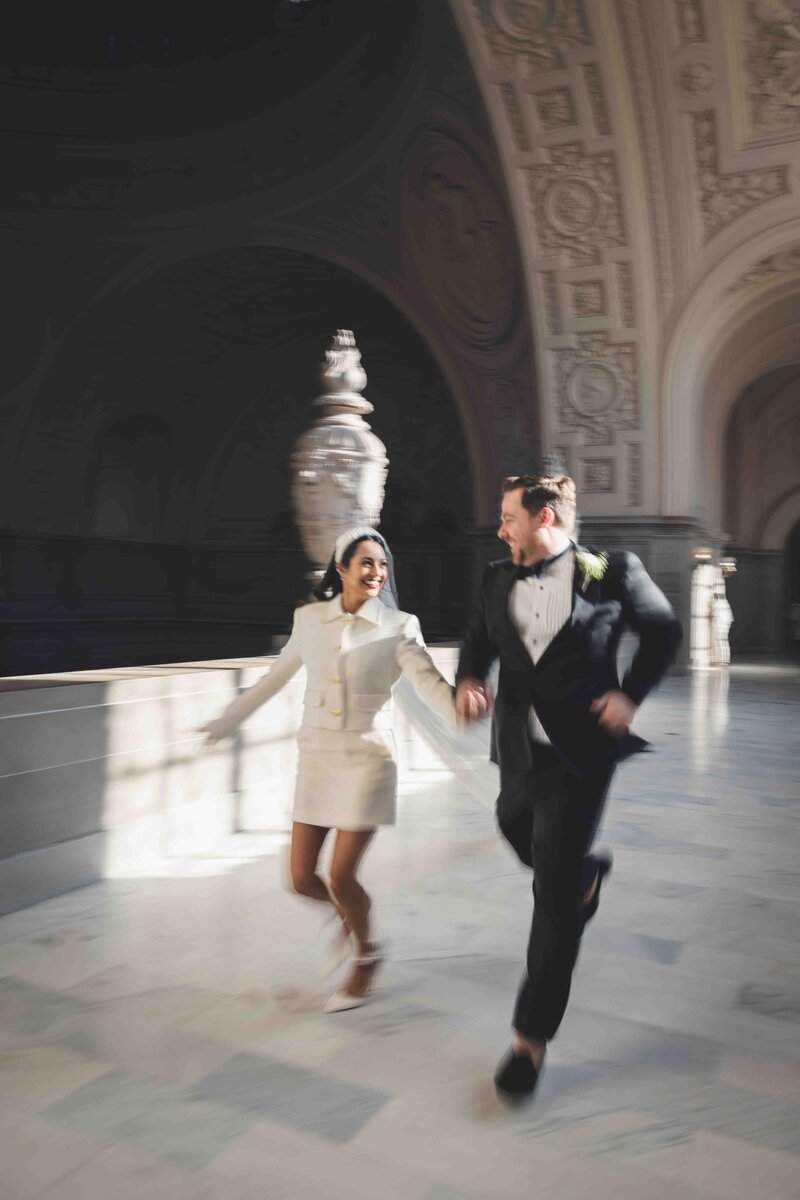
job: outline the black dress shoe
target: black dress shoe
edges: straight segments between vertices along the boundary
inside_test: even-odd
[[[518,1102],[530,1098],[535,1091],[541,1072],[541,1067],[537,1068],[527,1053],[519,1053],[511,1048],[501,1061],[495,1073],[495,1085],[502,1098]]]
[[[601,888],[604,880],[612,872],[613,860],[611,854],[591,855],[597,865],[596,884],[594,892],[590,901],[584,905],[584,927],[591,920],[598,910],[599,905]]]

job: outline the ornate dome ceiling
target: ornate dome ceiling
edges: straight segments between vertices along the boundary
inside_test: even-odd
[[[329,0],[273,0],[260,8],[259,28],[245,34],[205,33],[180,29],[143,35],[99,30],[19,35],[6,45],[0,64],[7,132],[80,139],[84,143],[158,142],[218,130],[285,105],[328,80],[332,99],[349,122],[361,123],[368,112],[379,112],[386,101],[385,88],[402,69],[416,17],[416,5],[381,6],[380,19],[371,0],[349,0],[345,5]],[[375,105],[356,104],[351,93],[375,88]]]

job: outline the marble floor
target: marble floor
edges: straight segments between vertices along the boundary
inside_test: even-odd
[[[4,1200],[309,1200],[520,1200],[674,1200],[800,1196],[800,947],[798,943],[800,776],[797,759],[800,671],[752,666],[668,680],[643,709],[636,727],[658,747],[620,769],[599,840],[615,851],[615,870],[583,947],[568,1015],[551,1050],[536,1102],[516,1112],[498,1103],[490,1080],[504,1047],[529,916],[529,879],[496,836],[491,808],[433,764],[403,772],[399,826],[381,833],[364,866],[389,956],[374,1002],[355,1012],[323,1016],[320,966],[328,936],[317,910],[284,888],[285,833],[243,835],[220,846],[216,856],[162,862],[146,876],[112,879],[0,919],[0,1197]]]

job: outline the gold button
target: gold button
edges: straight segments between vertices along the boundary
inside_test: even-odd
[[[337,710],[331,710],[331,714],[329,714],[335,717],[340,717],[343,715],[341,711]]]
[[[334,648],[336,652],[342,651],[341,650],[341,645],[338,645]]]
[[[334,684],[340,684],[341,682],[341,678],[339,677],[331,677],[328,681]]]

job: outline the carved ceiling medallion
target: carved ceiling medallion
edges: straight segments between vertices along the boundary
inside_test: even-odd
[[[453,328],[468,341],[477,345],[498,344],[508,335],[518,310],[520,286],[507,215],[489,174],[468,148],[446,133],[424,134],[411,154],[404,184],[406,221],[413,262],[423,284]]]
[[[566,388],[569,400],[575,410],[585,416],[594,417],[607,412],[615,406],[621,393],[620,381],[613,369],[603,362],[590,360],[582,363],[574,368],[567,379]]]
[[[599,222],[603,213],[603,199],[596,188],[580,177],[570,176],[558,180],[550,187],[544,198],[544,210],[548,223],[559,232],[567,235],[586,232]]]
[[[492,0],[492,14],[499,29],[511,37],[524,39],[538,34],[551,22],[555,8],[555,0]]]

